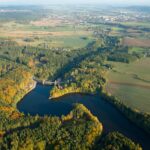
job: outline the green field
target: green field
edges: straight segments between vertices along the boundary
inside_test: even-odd
[[[6,39],[10,39],[17,42],[20,45],[39,46],[37,45],[45,44],[49,46],[49,48],[54,47],[60,47],[65,48],[76,49],[85,47],[94,40],[94,37],[92,37],[92,32],[88,31],[86,31],[86,28],[89,26],[81,26],[83,25],[74,26],[70,24],[69,25],[63,24],[61,26],[59,25],[50,25],[51,22],[47,22],[50,24],[42,26],[36,25],[30,24],[32,23],[26,24],[14,22],[10,21],[12,22],[7,22],[1,23],[0,34],[1,32],[0,37]],[[26,38],[32,40],[30,41],[25,41]]]
[[[125,23],[120,23],[127,26],[129,26],[136,27],[134,26],[143,27],[150,28],[150,22],[123,22]]]
[[[150,102],[150,98],[149,100],[150,94],[150,75],[149,77],[150,72],[150,68],[149,66],[150,62],[150,58],[144,58],[140,60],[129,64],[114,62],[106,62],[112,64],[114,68],[110,71],[109,72],[107,76],[108,80],[107,87],[106,85],[106,90],[111,94],[117,97],[123,101],[126,104],[130,106],[135,109],[145,112],[150,112],[150,107],[149,109]]]
[[[129,53],[134,53],[132,52],[140,53],[145,51],[145,48],[137,47],[130,47],[129,49]]]
[[[66,37],[62,36],[58,36],[60,37],[52,37],[48,40],[50,40],[50,43],[48,43],[52,46],[50,47],[60,47],[75,48],[81,48],[86,47],[88,43],[92,42],[94,40],[91,38],[83,39],[82,36],[64,36]]]
[[[34,40],[31,42],[26,42],[25,43],[24,38],[18,38],[14,40],[19,44],[24,45],[37,46],[41,44],[45,44],[48,45],[49,48],[53,47],[58,48],[67,48],[74,49],[83,48],[85,47],[95,39],[91,37],[86,38],[88,39],[83,39],[84,35],[82,36],[75,35],[73,36],[45,36],[41,37],[37,40],[38,39],[30,38]]]

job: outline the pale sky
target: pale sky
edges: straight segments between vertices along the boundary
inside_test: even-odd
[[[55,3],[60,4],[58,3],[62,4],[64,4],[68,3],[66,4],[73,3],[77,4],[82,3],[97,3],[104,4],[113,5],[111,4],[116,5],[124,4],[129,5],[150,5],[150,0],[0,0],[0,5],[5,4],[15,4],[13,5],[18,4],[36,4],[34,5],[38,4],[36,5],[41,4],[57,4]]]

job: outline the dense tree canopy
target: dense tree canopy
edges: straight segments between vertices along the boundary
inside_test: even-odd
[[[61,77],[61,82],[54,87],[50,93],[51,98],[58,97],[68,93],[80,92],[84,93],[101,94],[104,98],[113,104],[127,116],[131,120],[149,132],[149,115],[137,113],[107,95],[101,93],[106,81],[105,75],[108,68],[111,69],[110,65],[105,65],[105,60],[118,61],[129,63],[141,57],[135,53],[131,54],[123,47],[119,46],[120,38],[98,34],[96,36],[98,39],[88,44],[86,48],[67,50],[63,48],[51,48],[41,45],[36,47],[26,46],[21,46],[12,40],[0,39],[0,119],[1,117],[0,126],[0,149],[6,150],[8,149],[17,150],[40,149],[38,150],[51,149],[65,149],[63,150],[77,149],[82,150],[98,148],[103,150],[112,149],[120,150],[125,149],[141,150],[140,146],[118,133],[110,133],[103,139],[101,144],[97,148],[97,144],[102,134],[102,125],[97,118],[90,113],[83,105],[75,105],[75,108],[67,115],[60,118],[52,116],[38,117],[40,116],[25,116],[16,109],[17,102],[35,86],[35,78],[39,81],[51,80],[52,81]],[[30,42],[31,38],[24,38],[25,41]]]
[[[44,118],[36,116],[34,117],[27,117],[20,119],[20,125],[16,126],[12,129],[5,133],[3,138],[0,142],[0,149],[6,150],[9,149],[15,149],[13,150],[22,149],[42,149],[40,150],[49,149],[63,149],[67,150],[74,149],[74,150],[79,149],[90,149],[94,146],[96,141],[98,140],[102,133],[102,125],[95,116],[92,115],[89,110],[82,105],[80,104],[76,104],[73,110],[66,116],[62,116],[62,118],[45,116]],[[16,124],[19,123],[17,120]]]
[[[119,150],[142,150],[142,149],[137,143],[137,145],[129,139],[121,134],[117,132],[111,132],[113,133],[109,133],[106,137],[103,138],[101,143],[100,144],[99,148],[96,149],[103,150],[114,150],[112,149]]]

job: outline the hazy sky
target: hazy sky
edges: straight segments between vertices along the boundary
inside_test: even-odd
[[[150,0],[0,0],[0,5],[3,4],[51,4],[62,3],[60,4],[65,3],[77,3],[75,4],[82,3],[97,3],[104,4],[113,5],[111,4],[118,5],[122,4],[133,5],[150,5]]]

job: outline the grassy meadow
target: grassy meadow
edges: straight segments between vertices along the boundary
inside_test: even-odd
[[[144,58],[142,59],[137,61],[129,64],[124,63],[112,62],[106,62],[112,64],[114,68],[108,72],[107,76],[108,80],[106,87],[106,90],[111,94],[117,96],[120,100],[121,98],[122,102],[130,106],[135,109],[145,112],[150,112],[150,107],[149,109],[150,101],[150,78],[149,73],[150,75],[150,70],[149,66],[150,62],[150,58]]]
[[[92,32],[86,30],[87,27],[81,25],[75,26],[71,24],[61,24],[61,26],[60,27],[60,22],[54,23],[50,21],[45,22],[45,24],[41,24],[41,22],[31,22],[28,24],[19,23],[10,21],[11,22],[5,22],[1,23],[0,34],[0,38],[9,39],[10,39],[17,42],[19,45],[23,45],[38,46],[42,44],[45,44],[49,46],[50,47],[61,47],[74,49],[86,47],[88,44],[89,43],[93,41],[94,39],[92,36]]]
[[[137,21],[133,22],[134,21],[130,22],[126,22],[120,23],[123,25],[135,27],[136,26],[137,27],[141,27],[150,28],[150,22],[135,22]]]
[[[27,46],[45,48],[65,48],[68,50],[84,48],[90,43],[95,40],[97,41],[98,45],[101,45],[101,38],[93,36],[94,31],[101,33],[101,30],[108,31],[110,36],[119,36],[122,42],[122,45],[129,46],[129,54],[134,52],[138,53],[142,53],[148,50],[150,46],[150,41],[148,37],[150,37],[149,33],[142,28],[150,28],[149,22],[120,22],[120,25],[99,23],[97,24],[88,24],[77,23],[68,19],[61,19],[57,18],[53,19],[47,18],[40,18],[36,21],[33,19],[28,21],[28,23],[24,22],[16,21],[6,21],[0,22],[0,38],[4,39],[8,39],[16,42],[22,46]],[[106,88],[108,92],[120,98],[123,102],[136,109],[147,112],[150,112],[150,108],[148,107],[150,103],[149,99],[150,95],[149,91],[150,87],[150,76],[149,78],[150,71],[149,66],[150,62],[150,58],[145,58],[130,64],[115,62],[106,62],[111,64],[115,67],[108,72],[107,79],[108,77],[108,82]],[[140,26],[142,29],[139,29]]]

